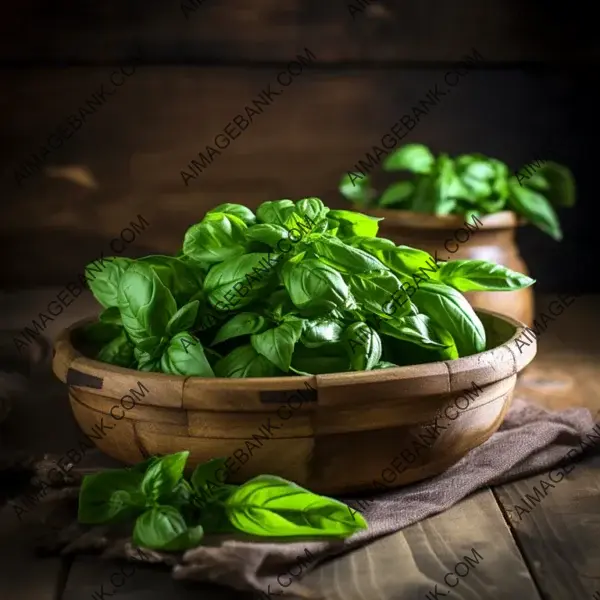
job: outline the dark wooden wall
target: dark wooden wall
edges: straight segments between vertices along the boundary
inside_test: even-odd
[[[106,248],[109,241],[140,213],[151,225],[125,252],[130,255],[177,250],[185,230],[209,208],[223,202],[257,203],[271,199],[318,195],[331,204],[344,205],[336,190],[338,180],[448,69],[450,64],[476,49],[485,59],[405,139],[450,152],[480,151],[503,158],[513,167],[542,157],[571,165],[579,185],[579,206],[560,212],[566,238],[560,245],[530,227],[519,233],[523,253],[541,290],[598,291],[598,279],[589,276],[595,251],[595,160],[596,147],[593,87],[597,84],[600,52],[592,6],[575,9],[567,3],[513,0],[404,2],[355,0],[183,0],[188,9],[167,0],[104,0],[100,2],[24,0],[6,5],[0,25],[0,132],[2,215],[0,219],[3,287],[65,283]],[[315,66],[298,77],[199,177],[184,185],[180,172],[283,68],[285,64],[308,47],[317,58]],[[137,62],[135,73],[60,148],[48,154],[42,169],[18,183],[14,171],[107,80],[116,67]],[[351,16],[349,5],[359,6],[361,11]]]

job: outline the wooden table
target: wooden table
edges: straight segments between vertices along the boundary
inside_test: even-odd
[[[526,494],[532,494],[542,475],[499,487],[483,489],[442,514],[427,519],[317,568],[302,580],[312,597],[330,600],[389,600],[446,597],[468,600],[488,598],[518,600],[541,599],[564,600],[600,598],[600,455],[581,462],[527,514],[515,510]],[[596,341],[598,328],[597,297],[582,297],[539,336],[539,355],[519,380],[518,395],[555,409],[584,405],[600,418],[600,345]],[[0,600],[98,600],[100,585],[115,571],[115,564],[92,558],[34,558],[31,550],[37,527],[34,523],[20,523],[8,505],[0,506]],[[2,447],[61,453],[68,449],[78,434],[62,385],[54,380],[47,364],[29,377],[37,385],[15,408],[0,431]],[[167,571],[148,567],[141,567],[114,595],[105,597],[131,600],[240,599],[257,597],[215,586],[174,582]],[[0,329],[19,329],[27,324],[59,290],[41,290],[0,295]],[[44,332],[51,338],[69,323],[96,311],[92,297],[82,294],[67,311],[55,319]],[[542,311],[553,297],[543,297],[537,304]]]

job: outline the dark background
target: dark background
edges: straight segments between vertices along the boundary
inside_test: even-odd
[[[481,152],[503,159],[513,168],[538,159],[553,159],[572,168],[578,184],[578,206],[559,212],[565,238],[560,244],[530,226],[518,232],[521,250],[540,291],[599,292],[599,278],[595,277],[595,157],[599,45],[594,3],[525,2],[521,0],[374,2],[352,17],[345,1],[303,0],[206,0],[185,18],[180,4],[165,0],[104,0],[100,2],[23,0],[5,5],[0,23],[1,90],[0,107],[2,287],[64,284],[108,247],[108,242],[141,213],[152,226],[124,252],[130,256],[178,250],[185,230],[209,208],[226,201],[256,205],[265,200],[319,196],[332,205],[345,206],[337,191],[337,182],[437,80],[441,82],[451,64],[476,49],[487,61],[465,78],[402,142],[423,142],[438,152]],[[75,135],[47,157],[45,168],[68,165],[89,170],[99,187],[93,189],[42,170],[17,185],[13,170],[104,83],[117,65],[130,65],[140,52],[138,69]],[[317,56],[318,64],[301,76],[187,188],[179,171],[297,55],[307,47]]]

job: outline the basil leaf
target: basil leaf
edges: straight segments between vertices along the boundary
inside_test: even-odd
[[[387,243],[389,240],[367,240],[361,239],[354,241],[360,248],[376,257],[384,266],[401,275],[412,275],[418,273],[426,277],[437,277],[437,271],[439,268],[430,254],[424,251],[407,246],[396,246],[392,243]],[[379,242],[387,242],[382,244]]]
[[[159,255],[151,255],[139,259],[138,262],[150,265],[161,281],[171,292],[176,301],[177,306],[182,306],[188,302],[194,295],[201,293],[204,277],[204,270],[198,264],[191,261],[187,262],[176,257]]]
[[[223,483],[222,479],[217,476],[217,472],[223,470],[227,472],[225,465],[225,459],[221,458],[214,458],[205,463],[198,465],[192,474],[191,479],[191,483],[194,490],[199,493],[204,491],[209,482],[213,483]]]
[[[203,220],[189,228],[184,236],[183,251],[189,257],[198,262],[217,263],[243,254],[246,250],[245,234],[247,227],[243,220],[231,214],[211,213],[206,214]]]
[[[339,224],[339,237],[363,236],[368,238],[375,237],[378,232],[378,222],[384,219],[378,217],[374,217],[350,211],[342,210],[330,210],[328,217],[336,220]]]
[[[402,181],[391,184],[382,194],[378,201],[378,205],[383,207],[399,205],[409,200],[412,196],[415,190],[415,184],[410,181]]]
[[[249,377],[269,377],[281,374],[276,365],[260,354],[249,344],[236,348],[218,362],[215,367],[215,372],[218,377],[240,378]]]
[[[147,511],[137,519],[133,533],[133,543],[138,546],[155,550],[172,551],[180,551],[195,547],[199,544],[203,536],[203,530],[200,525],[188,528],[182,515],[176,508],[169,506],[159,506]]]
[[[421,283],[417,290],[413,295],[412,300],[421,313],[428,315],[439,328],[447,331],[453,337],[460,357],[468,356],[484,351],[486,346],[486,337],[484,328],[479,318],[465,298],[458,292],[451,287],[440,283]]]
[[[454,346],[453,338],[446,332],[442,333],[439,327],[436,327],[432,320],[426,315],[421,314],[381,322],[381,333],[416,344],[422,347],[436,349],[442,349]]]
[[[294,210],[288,217],[285,223],[285,227],[289,230],[293,228],[306,228],[311,229],[314,224],[321,222],[326,219],[327,215],[330,211],[319,198],[314,197],[310,197],[298,201],[295,205]],[[310,227],[305,224],[308,223]]]
[[[134,263],[124,272],[119,284],[118,295],[118,302],[123,323],[129,337],[134,344],[138,345],[144,340],[149,341],[153,344],[158,344],[161,337],[165,334],[168,322],[177,310],[175,301],[169,290],[165,287],[149,265],[141,263]]]
[[[509,181],[510,194],[508,202],[516,211],[521,214],[533,224],[559,242],[562,238],[562,233],[557,216],[552,206],[545,197],[540,194],[525,187],[521,187],[515,177],[511,177]]]
[[[263,331],[266,325],[264,318],[256,313],[244,312],[235,315],[219,329],[211,345],[214,345],[239,336],[255,334]]]
[[[99,322],[112,325],[118,325],[121,329],[122,325],[122,320],[119,308],[116,306],[112,306],[100,312],[99,318]]]
[[[302,332],[302,321],[293,321],[291,322],[286,322],[279,326],[259,334],[255,334],[251,336],[251,345],[257,352],[266,358],[284,372],[288,372],[291,364],[291,360],[295,345],[299,339]]]
[[[305,320],[301,340],[302,344],[308,348],[316,348],[328,343],[337,342],[342,341],[343,327],[338,321],[327,317],[310,320]]]
[[[380,361],[382,353],[382,343],[380,338],[376,331],[364,323],[359,322],[351,325],[344,331],[344,337],[347,344],[351,366],[357,371],[370,370]]]
[[[250,209],[243,205],[232,203],[224,203],[208,211],[208,213],[220,213],[228,215],[232,215],[240,219],[249,227],[255,224],[256,218],[254,214]]]
[[[388,318],[400,308],[400,312],[396,316],[408,314],[410,310],[410,302],[403,301],[402,303],[395,302],[396,308],[392,311],[390,305],[394,300],[397,294],[401,289],[401,282],[392,272],[384,270],[353,275],[348,278],[348,282],[351,291],[360,307],[369,311],[383,318]],[[406,301],[407,297],[405,293],[397,297]]]
[[[154,357],[151,353],[145,352],[136,347],[134,350],[134,356],[137,362],[137,370],[145,372],[161,372],[160,357]]]
[[[232,524],[239,530],[252,535],[275,537],[297,537],[316,536],[347,537],[359,530],[368,528],[364,518],[357,512],[353,515],[345,504],[333,499],[315,494],[285,479],[270,475],[260,475],[240,486],[225,502],[227,514]]]
[[[271,314],[276,321],[281,320],[284,314],[290,314],[297,310],[295,306],[292,302],[286,289],[282,288],[277,290],[271,294],[267,301],[267,312]]]
[[[443,263],[439,272],[439,277],[441,282],[451,286],[460,292],[479,291],[500,291],[521,289],[531,285],[536,281],[525,275],[514,271],[506,267],[483,260],[456,260]]]
[[[359,177],[355,175],[354,182],[350,174],[345,174],[342,178],[338,186],[339,192],[348,200],[357,205],[365,207],[370,204],[375,195],[375,192],[371,186],[369,176]],[[333,211],[330,211],[330,216]]]
[[[268,245],[274,247],[282,240],[288,239],[289,235],[288,231],[284,226],[266,223],[264,224],[258,224],[248,228],[246,232],[246,239],[253,241],[260,242]]]
[[[272,224],[276,225],[285,226],[286,221],[294,210],[295,206],[291,200],[287,199],[275,201],[268,201],[261,204],[256,211],[256,217],[259,222]]]
[[[347,350],[342,342],[337,343],[333,342],[321,345],[318,349],[307,348],[301,344],[296,344],[292,360],[292,371],[310,375],[346,372],[351,371]]]
[[[429,149],[425,146],[421,144],[407,144],[387,156],[382,165],[384,171],[392,171],[405,170],[421,174],[427,174],[431,172],[435,162],[435,158]]]
[[[282,272],[283,281],[291,299],[295,306],[301,309],[308,309],[316,311],[327,311],[337,308],[352,308],[355,303],[347,285],[340,274],[334,269],[315,259],[306,259],[299,263],[293,263],[289,262],[284,265]]]
[[[134,348],[122,329],[120,335],[115,338],[103,346],[96,356],[97,360],[107,363],[126,368],[130,368],[135,365]]]
[[[144,509],[145,499],[140,487],[143,478],[142,474],[128,469],[116,469],[84,476],[79,494],[78,521],[84,524],[93,524],[116,523],[132,519]]]
[[[199,301],[195,300],[184,305],[172,316],[167,325],[166,332],[168,336],[172,336],[178,333],[192,328],[196,320],[199,308]]]
[[[558,206],[571,207],[575,205],[576,199],[575,181],[572,172],[566,167],[551,161],[548,161],[535,171],[534,175],[522,182],[525,186],[530,187],[538,191],[543,191],[545,196],[554,207]]]
[[[167,373],[185,376],[210,377],[215,376],[212,368],[206,356],[201,342],[188,332],[181,332],[174,336],[170,341],[166,349],[163,353],[160,364],[163,373]]]
[[[251,253],[245,255],[232,258],[212,267],[206,276],[204,288],[208,295],[208,299],[213,306],[220,310],[222,305],[232,305],[238,309],[246,305],[260,295],[261,290],[271,284],[276,273],[275,267],[280,256],[263,253]]]
[[[147,499],[153,502],[157,502],[166,497],[176,486],[182,478],[185,465],[190,451],[183,451],[162,457],[151,465],[145,473],[141,482],[141,489]]]
[[[322,237],[314,241],[312,245],[315,252],[322,262],[342,272],[349,273],[359,273],[368,272],[374,270],[384,270],[385,266],[376,258],[370,254],[347,244],[341,240],[333,236],[323,235]]]
[[[103,260],[110,261],[105,265],[100,273],[96,273],[95,262],[91,263],[85,267],[85,278],[96,300],[105,308],[113,307],[118,305],[118,291],[119,283],[123,274],[129,266],[136,261],[122,257],[108,257]]]

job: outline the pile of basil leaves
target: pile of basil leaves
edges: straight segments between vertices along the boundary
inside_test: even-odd
[[[507,210],[513,211],[523,217],[556,240],[562,239],[561,228],[555,211],[555,207],[572,207],[575,203],[575,185],[573,175],[567,167],[551,161],[537,160],[522,167],[511,176],[508,166],[499,160],[479,154],[464,154],[453,158],[443,153],[437,157],[423,144],[408,144],[388,155],[381,166],[385,172],[406,172],[411,178],[392,183],[379,197],[373,187],[369,176],[359,172],[345,174],[340,182],[339,190],[344,197],[359,207],[377,206],[384,208],[393,208],[439,215],[457,214],[465,216],[470,223],[472,218]]]
[[[153,457],[131,468],[109,470],[85,476],[80,489],[78,515],[79,522],[92,525],[126,523],[134,521],[133,541],[136,546],[155,550],[180,551],[198,546],[205,533],[222,534],[240,532],[254,536],[273,538],[310,538],[321,537],[344,538],[368,527],[362,515],[341,502],[331,498],[317,495],[289,481],[275,475],[259,475],[240,486],[224,483],[218,474],[225,469],[225,459],[213,459],[196,467],[189,480],[183,475],[189,452],[184,451],[162,457]]]
[[[86,266],[86,276],[93,294],[104,308],[98,321],[86,327],[83,334],[98,360],[127,368],[188,376],[241,378],[361,371],[452,359],[474,354],[487,349],[484,325],[461,293],[473,290],[513,290],[532,285],[532,278],[482,260],[453,261],[436,265],[430,254],[377,237],[379,219],[346,210],[329,210],[318,197],[299,200],[264,201],[255,212],[239,204],[216,206],[186,232],[182,249],[177,256],[149,256],[136,260],[119,257],[105,260],[100,273],[97,264]]]

